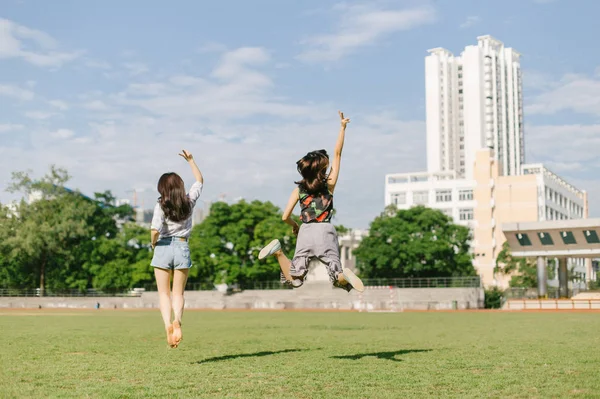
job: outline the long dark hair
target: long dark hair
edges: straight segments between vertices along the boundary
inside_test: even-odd
[[[305,191],[311,194],[318,194],[326,191],[327,185],[327,168],[329,164],[329,158],[327,153],[324,149],[310,152],[297,162],[297,169],[303,179],[296,183]]]
[[[162,175],[159,180],[157,188],[160,195],[159,201],[161,208],[168,219],[175,222],[179,222],[188,218],[192,211],[192,207],[189,199],[186,193],[184,183],[180,176],[176,173],[170,172]]]

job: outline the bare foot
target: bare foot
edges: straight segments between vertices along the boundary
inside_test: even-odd
[[[174,338],[173,337],[174,329],[172,324],[168,326],[166,330],[167,332],[167,340],[168,344],[171,348],[175,348],[176,347]]]
[[[179,321],[174,321],[172,327],[173,325],[173,342],[176,348],[179,345],[182,339],[182,332],[181,325]]]

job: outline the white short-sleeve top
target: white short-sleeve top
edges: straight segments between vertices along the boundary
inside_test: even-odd
[[[191,232],[192,226],[192,213],[190,213],[189,217],[182,221],[177,222],[169,220],[165,215],[159,203],[155,205],[151,227],[151,229],[157,230],[159,233],[159,239],[165,237],[181,237],[188,238]],[[202,191],[203,184],[199,182],[195,182],[191,187],[188,194],[193,209]]]

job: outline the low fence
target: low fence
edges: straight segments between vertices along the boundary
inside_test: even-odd
[[[538,299],[536,300],[532,299],[512,299],[506,301],[503,307],[504,310],[600,310],[600,299]]]
[[[376,311],[431,310],[475,309],[483,306],[484,295],[482,288],[415,288],[369,287],[362,293],[334,288],[328,283],[317,282],[312,284],[307,283],[301,290],[248,290],[226,294],[218,291],[186,291],[186,309],[212,309],[216,310],[229,309],[247,310],[254,309],[286,310],[329,309],[333,310]],[[59,309],[159,309],[159,294],[155,291],[141,293],[136,297],[0,297],[0,308]]]
[[[62,290],[58,291],[50,290],[44,290],[43,292],[39,289],[22,289],[0,288],[0,297],[79,297],[135,297],[141,295],[141,291],[137,291],[133,290],[125,292],[119,292],[113,293],[94,290],[81,291],[76,289],[72,290]]]
[[[520,299],[539,299],[538,290],[534,288],[508,288],[504,291],[503,296],[505,300]],[[560,299],[562,295],[560,293],[558,287],[547,287],[547,298],[554,299]],[[580,293],[589,291],[584,287],[576,287],[574,288],[569,288],[567,297],[572,297]]]
[[[481,282],[479,277],[442,277],[438,278],[407,278],[385,279],[364,279],[363,282],[366,287],[415,288],[481,288]],[[139,288],[123,292],[104,292],[92,289],[84,291],[76,290],[44,290],[43,295],[39,288],[35,289],[22,289],[0,288],[0,297],[38,297],[42,296],[49,297],[139,297],[143,291],[156,291],[156,284],[146,284]],[[291,288],[281,284],[279,281],[266,281],[262,282],[252,282],[241,284],[236,284],[229,286],[229,291],[237,292],[249,290],[287,290]],[[186,291],[212,291],[216,290],[215,285],[208,283],[189,283],[186,287]]]

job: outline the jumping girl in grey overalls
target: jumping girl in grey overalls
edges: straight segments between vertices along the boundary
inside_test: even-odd
[[[280,265],[282,282],[296,288],[301,286],[308,271],[309,262],[313,259],[317,259],[325,264],[331,281],[333,285],[349,291],[353,288],[360,292],[364,291],[364,286],[361,280],[349,269],[342,269],[340,258],[338,237],[335,229],[330,222],[333,208],[333,195],[338,178],[345,135],[346,126],[350,120],[344,117],[340,111],[341,126],[334,154],[334,159],[329,172],[329,158],[325,150],[312,151],[297,162],[297,169],[302,177],[302,181],[296,182],[297,186],[292,193],[282,217],[283,221],[291,226],[294,234],[298,236],[294,258],[290,261],[281,250],[281,243],[276,239],[272,241],[259,252],[259,260],[271,255],[276,257]],[[300,228],[290,217],[298,201],[300,203],[302,224]]]

